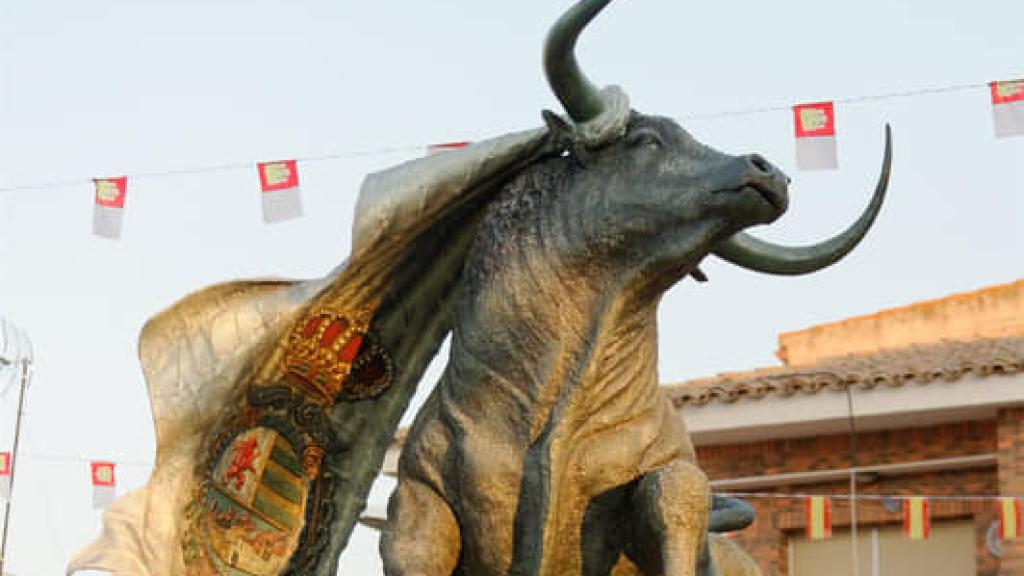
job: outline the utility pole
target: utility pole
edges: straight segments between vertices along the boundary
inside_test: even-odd
[[[849,435],[850,473],[849,484],[851,559],[851,567],[853,576],[860,576],[857,506],[857,469],[858,465],[857,452],[857,435],[852,396],[851,385],[847,382],[846,389],[848,412]]]
[[[12,451],[11,452],[8,494],[5,505],[2,539],[0,543],[0,576],[6,576],[5,567],[7,563],[7,544],[10,525],[10,516],[12,505],[15,476],[15,471],[18,461],[18,448],[23,414],[25,395],[29,374],[29,366],[31,362],[31,353],[21,355],[15,360],[20,363],[20,379],[18,405]],[[14,364],[14,362],[7,361],[6,364]],[[1,357],[0,360],[8,360]],[[14,334],[18,334],[17,329]]]
[[[10,506],[14,491],[14,468],[17,464],[17,443],[22,435],[22,414],[25,410],[25,389],[29,382],[29,359],[22,358],[22,382],[17,391],[17,416],[14,420],[14,444],[10,452],[10,485],[7,500],[3,512],[3,539],[0,543],[0,576],[7,574],[3,568],[7,563],[7,530],[10,526]]]

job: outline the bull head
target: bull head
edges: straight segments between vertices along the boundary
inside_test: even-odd
[[[676,181],[689,177],[689,186],[703,186],[705,195],[731,199],[726,206],[716,206],[719,212],[728,211],[729,236],[714,241],[709,250],[723,259],[752,270],[774,274],[793,275],[809,273],[826,267],[840,260],[860,242],[872,225],[881,208],[888,184],[891,162],[891,132],[887,124],[884,158],[880,177],[869,205],[854,223],[835,237],[813,245],[797,247],[782,246],[758,239],[740,230],[750,225],[771,222],[782,214],[788,206],[787,185],[789,180],[776,168],[757,155],[737,157],[722,154],[692,140],[686,132],[669,119],[643,116],[634,113],[619,141],[608,145],[614,147],[646,138],[658,140],[653,146],[662,146],[679,156],[668,169],[665,164],[657,166],[661,174],[675,172]],[[583,29],[611,0],[581,0],[564,14],[554,25],[548,35],[544,55],[545,72],[549,83],[568,115],[577,127],[593,121],[606,111],[609,99],[591,83],[579,68],[574,53],[575,43]],[[693,202],[705,211],[716,211],[715,201],[706,199]]]

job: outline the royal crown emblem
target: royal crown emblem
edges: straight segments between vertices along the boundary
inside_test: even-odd
[[[308,312],[303,321],[297,323],[289,336],[285,361],[287,373],[291,380],[330,404],[342,391],[345,380],[350,373],[366,338],[371,318],[371,310],[343,310],[327,308],[317,308]]]

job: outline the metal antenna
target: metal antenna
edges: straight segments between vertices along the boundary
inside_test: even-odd
[[[849,481],[850,509],[851,568],[854,576],[860,576],[859,557],[857,503],[857,469],[858,465],[857,450],[857,434],[852,395],[851,384],[847,383],[845,390],[847,399],[849,432],[850,476]]]

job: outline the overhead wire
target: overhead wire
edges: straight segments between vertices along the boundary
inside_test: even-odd
[[[953,84],[874,94],[845,97],[834,99],[832,103],[845,105],[894,99],[908,98],[974,90],[988,87],[989,83],[974,83]],[[317,162],[379,156],[391,154],[416,152],[431,146],[431,144],[411,144],[292,158],[299,162]],[[143,179],[207,173],[234,170],[250,169],[255,163],[254,161],[234,161],[202,166],[153,171],[136,172],[127,174],[131,179]],[[792,110],[792,105],[773,105],[767,106],[679,116],[675,119],[686,122],[721,119]],[[0,194],[84,185],[92,182],[93,178],[75,178],[7,186],[0,186]]]
[[[878,101],[942,94],[988,88],[989,83],[963,83],[875,94],[846,97],[830,100],[835,104],[847,105]],[[677,119],[688,121],[727,118],[774,112],[783,112],[792,110],[792,105],[772,105],[774,106],[757,107],[683,116]]]
[[[903,500],[916,497],[939,501],[972,501],[999,500],[1003,498],[1012,498],[1023,499],[1024,495],[955,494],[871,494],[857,493],[855,496],[847,493],[786,493],[764,492],[715,492],[716,495],[746,499],[809,499],[813,497],[823,497],[835,500],[872,500],[876,501],[895,500]]]

